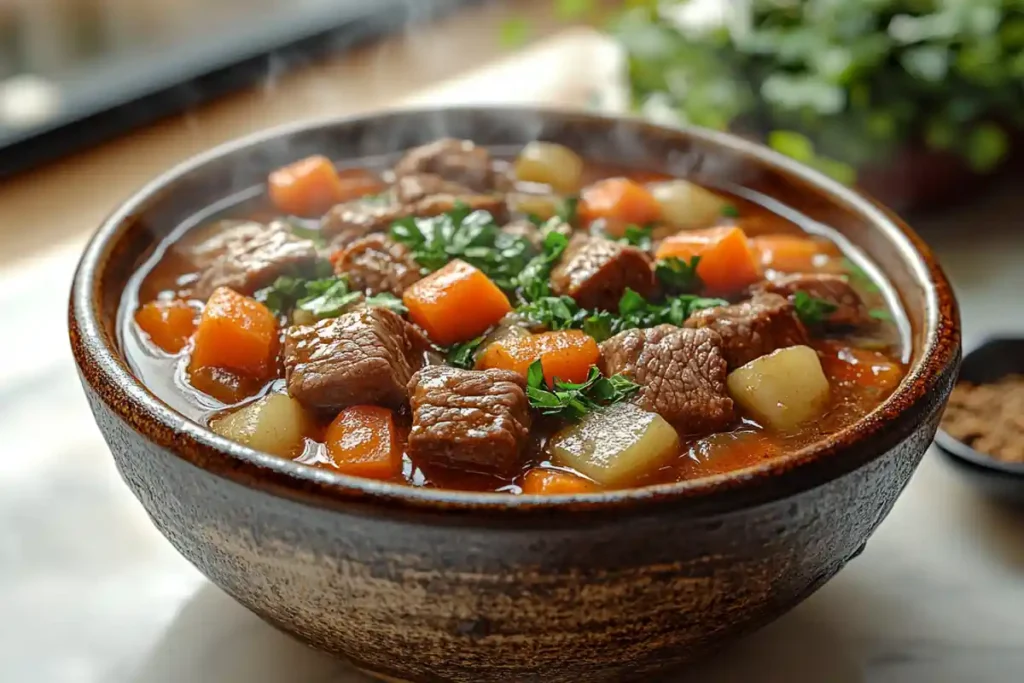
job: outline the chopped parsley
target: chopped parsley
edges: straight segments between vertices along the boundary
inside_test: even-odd
[[[793,302],[797,315],[804,324],[810,326],[815,326],[824,323],[828,318],[838,307],[834,304],[826,300],[814,297],[804,291],[800,290],[793,295]]]
[[[642,226],[632,224],[627,226],[623,237],[619,239],[619,242],[633,246],[645,251],[650,251],[652,247],[652,236],[654,227],[652,225]]]
[[[470,341],[454,345],[448,348],[446,354],[446,359],[447,363],[455,367],[466,369],[471,369],[474,365],[474,356],[477,350],[485,339],[485,336],[480,336]]]
[[[579,197],[571,196],[563,199],[556,212],[556,216],[562,221],[570,225],[576,225],[578,214]]]
[[[891,313],[887,309],[883,308],[876,308],[869,310],[869,316],[873,319],[881,321],[892,321],[893,317]]]
[[[317,247],[324,247],[327,243],[326,239],[320,229],[307,226],[293,219],[286,222],[292,234],[300,238],[311,240]]]
[[[454,259],[460,259],[479,269],[503,290],[512,291],[518,277],[536,251],[527,239],[501,231],[490,212],[474,211],[464,204],[458,203],[452,210],[439,216],[426,218],[406,217],[393,222],[389,233],[391,238],[409,247],[413,257],[426,272],[434,272]]]
[[[735,205],[731,204],[726,204],[721,208],[720,213],[723,217],[732,218],[736,218],[740,217],[740,211]]]
[[[552,229],[545,234],[542,246],[542,253],[533,257],[516,277],[516,281],[520,298],[527,302],[537,301],[550,295],[549,277],[552,269],[564,253],[569,241],[565,235]]]
[[[682,295],[668,298],[662,303],[653,303],[648,301],[635,291],[627,289],[619,303],[618,318],[613,321],[612,328],[615,333],[629,329],[654,327],[661,324],[668,324],[679,326],[696,311],[729,304],[724,299],[701,297],[694,295]]]
[[[386,308],[399,315],[404,315],[409,311],[400,298],[388,292],[381,293],[367,296],[365,300],[365,304],[373,307]]]
[[[567,296],[557,297],[545,297],[518,307],[515,313],[532,324],[551,330],[581,329],[598,341],[602,341],[617,333],[628,329],[653,327],[665,323],[680,326],[690,315],[699,310],[728,304],[726,300],[689,295],[682,295],[668,298],[662,302],[650,302],[633,290],[627,289],[621,298],[616,312],[581,309],[573,299]]]
[[[295,310],[305,311],[315,320],[337,317],[356,303],[364,300],[364,293],[357,291],[351,291],[347,280],[344,276],[305,280],[288,276],[283,276],[276,279],[272,285],[256,293],[257,300],[262,301],[275,315],[283,315]],[[365,297],[365,305],[387,308],[399,314],[408,312],[401,300],[388,292]]]
[[[676,257],[671,257],[659,260],[655,267],[655,275],[659,282],[666,290],[679,293],[696,291],[701,287],[701,281],[697,271],[697,267],[700,261],[701,256],[693,256],[688,262]]]
[[[307,296],[296,303],[296,308],[308,312],[317,320],[336,317],[340,316],[346,309],[363,297],[362,293],[350,291],[347,280],[343,278],[335,278],[333,282],[323,289],[322,280],[307,282]],[[309,286],[316,285],[315,289]]]
[[[843,263],[850,279],[860,290],[867,292],[879,292],[879,287],[873,279],[862,267],[852,260],[848,258],[844,258]]]
[[[597,409],[625,400],[639,389],[638,385],[621,375],[606,377],[602,375],[596,366],[591,366],[587,379],[581,383],[571,383],[555,379],[553,388],[548,387],[544,377],[541,361],[537,360],[530,364],[527,375],[527,395],[530,405],[544,414],[574,421]]]

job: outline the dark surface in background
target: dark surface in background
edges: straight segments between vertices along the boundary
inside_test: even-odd
[[[262,0],[258,2],[223,3],[212,7],[203,3],[177,5],[176,9],[194,13],[172,27],[160,23],[160,12],[154,10],[156,24],[146,27],[156,34],[150,35],[128,24],[129,35],[105,39],[102,33],[77,24],[78,15],[64,23],[76,25],[73,44],[43,17],[44,34],[26,37],[17,22],[22,16],[0,16],[0,76],[15,80],[28,74],[53,86],[60,106],[51,115],[29,125],[16,125],[0,116],[0,179],[108,139],[136,128],[333,53],[344,51],[412,24],[436,18],[460,6],[481,0]],[[32,61],[31,37],[43,48],[63,48],[63,57]],[[117,11],[110,3],[86,2],[92,19]]]

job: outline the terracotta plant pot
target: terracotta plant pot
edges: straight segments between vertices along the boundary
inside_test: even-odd
[[[361,668],[394,679],[423,682],[549,681],[570,683],[639,680],[692,660],[780,616],[812,593],[857,555],[894,503],[930,443],[961,357],[958,314],[949,283],[921,240],[884,208],[766,149],[727,135],[692,129],[669,129],[631,120],[527,109],[454,109],[394,113],[292,126],[228,144],[175,168],[137,193],[105,222],[86,249],[74,281],[70,307],[71,342],[89,402],[124,479],[169,541],[220,587],[268,622],[318,648],[344,656]],[[167,407],[131,374],[118,341],[119,307],[127,279],[156,242],[197,209],[242,190],[258,191],[270,169],[315,152],[346,160],[396,152],[447,134],[510,151],[534,138],[558,141],[591,158],[688,175],[714,185],[739,184],[767,194],[838,230],[877,262],[906,307],[911,348],[909,374],[895,393],[868,417],[816,445],[749,469],[687,482],[565,499],[427,490],[351,478],[266,455],[225,440]]]

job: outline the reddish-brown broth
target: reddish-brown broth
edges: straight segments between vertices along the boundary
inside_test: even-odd
[[[811,444],[855,422],[879,405],[895,388],[904,373],[904,345],[900,327],[901,311],[892,311],[881,290],[859,287],[858,291],[870,307],[889,309],[894,320],[881,322],[869,337],[814,341],[832,389],[829,409],[818,419],[796,432],[785,434],[770,433],[744,417],[731,431],[700,438],[683,438],[680,453],[673,462],[635,482],[634,486],[670,482],[708,476],[748,467]],[[205,424],[218,415],[273,391],[283,391],[283,379],[257,384],[239,377],[236,395],[221,395],[219,401],[199,391],[202,378],[187,379],[188,348],[173,356],[157,350],[137,327],[132,315],[140,303],[162,298],[188,298],[195,278],[190,260],[181,254],[181,249],[223,227],[222,221],[252,220],[264,223],[278,216],[262,195],[240,202],[226,212],[202,216],[178,238],[173,236],[164,241],[140,270],[127,293],[122,309],[122,338],[128,358],[143,382],[158,396],[189,417]],[[533,466],[551,466],[543,452],[547,439],[561,424],[543,419],[534,422],[529,451],[520,472],[504,477],[432,467],[414,461],[405,453],[403,473],[395,482],[419,486],[463,490],[519,492],[522,475]],[[771,234],[807,235],[800,226],[742,197],[726,196],[739,210],[740,218],[734,219],[750,237]],[[669,175],[589,164],[585,171],[584,182],[623,175],[645,182],[670,179]],[[332,469],[321,440],[329,420],[325,418],[315,439],[306,439],[306,448],[294,459],[310,466]],[[883,381],[865,382],[856,379],[875,375],[863,356],[874,353],[885,376]],[[819,272],[843,272],[842,256],[823,264]],[[408,414],[400,411],[395,418],[401,434],[406,434],[411,422]],[[278,367],[277,377],[283,376],[283,367]]]

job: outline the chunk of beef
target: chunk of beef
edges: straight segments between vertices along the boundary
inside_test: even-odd
[[[408,151],[394,167],[394,171],[396,178],[421,174],[432,174],[465,187],[476,193],[502,192],[506,191],[510,183],[504,175],[496,171],[489,152],[486,148],[478,147],[472,141],[444,138]]]
[[[828,302],[837,307],[824,322],[831,327],[857,327],[872,323],[867,306],[845,276],[830,274],[790,274],[767,281],[759,286],[759,291],[769,292],[790,298],[801,290],[811,296]]]
[[[288,330],[285,341],[285,365],[288,393],[311,409],[336,410],[352,405],[369,404],[398,408],[407,400],[406,387],[411,377],[422,365],[427,342],[414,328],[393,312],[382,308],[366,307],[306,326],[293,326]]]
[[[554,294],[571,296],[581,307],[616,310],[620,299],[627,288],[633,289],[644,297],[652,296],[657,286],[648,255],[634,247],[617,243],[606,239],[579,234],[572,238],[561,260],[551,273],[551,284]]]
[[[527,441],[531,422],[523,379],[516,373],[504,370],[464,370],[447,366],[430,366],[419,371],[408,384],[413,420],[408,440],[408,451],[413,460],[485,473],[511,472],[518,465]]]
[[[392,222],[405,215],[402,206],[396,202],[393,195],[368,199],[359,199],[336,205],[323,216],[320,227],[323,235],[330,240],[335,248],[344,248],[356,240],[372,233],[387,231]]]
[[[387,292],[400,297],[407,288],[422,278],[421,268],[406,245],[397,242],[382,234],[371,234],[354,242],[345,249],[335,263],[335,271],[339,274],[346,274],[352,289],[365,291],[372,295]]]
[[[659,414],[679,429],[689,434],[704,434],[725,429],[734,419],[734,406],[726,387],[727,365],[722,353],[722,338],[710,329],[691,329],[662,325],[650,329],[625,331],[601,343],[601,369],[607,375],[622,373],[641,386],[633,400],[641,408]]]
[[[757,293],[752,299],[734,305],[711,308],[695,312],[684,324],[687,328],[710,328],[721,336],[724,354],[730,371],[777,349],[797,345],[806,344],[808,340],[805,328],[797,317],[792,304],[781,296],[769,293]]]
[[[315,244],[309,240],[298,237],[281,221],[265,226],[254,223],[245,223],[229,229],[195,246],[194,262],[202,269],[193,290],[194,297],[205,299],[218,287],[225,286],[244,294],[251,294],[258,289],[269,285],[279,276],[307,271],[314,266],[319,257]]]
[[[481,193],[459,184],[445,180],[439,176],[430,174],[421,174],[399,178],[396,185],[396,195],[403,208],[404,214],[426,217],[437,215],[451,211],[458,204],[464,204],[472,210],[482,210],[491,213],[498,222],[507,220],[508,210],[505,198],[498,194]]]

